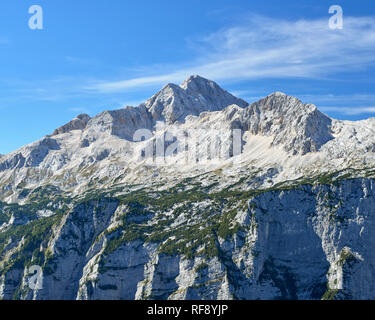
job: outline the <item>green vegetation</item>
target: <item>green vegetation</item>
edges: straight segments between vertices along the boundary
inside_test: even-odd
[[[0,256],[2,256],[9,239],[14,243],[18,243],[20,247],[15,252],[6,263],[6,264],[0,273],[2,275],[6,273],[11,267],[23,268],[31,264],[31,261],[33,264],[44,265],[46,256],[44,252],[40,250],[41,244],[51,237],[53,226],[59,223],[62,217],[62,213],[54,216],[36,220],[24,225],[15,226],[4,232],[0,233]]]
[[[321,299],[324,300],[334,300],[336,295],[339,291],[338,289],[330,289],[328,288],[324,294]]]
[[[342,267],[345,263],[353,262],[355,262],[357,261],[356,257],[347,249],[345,248],[343,249],[342,249],[340,254],[340,258],[338,262]]]
[[[195,271],[198,273],[199,273],[205,270],[209,267],[207,263],[201,263],[200,265],[196,267]]]
[[[235,218],[238,212],[248,210],[248,201],[263,193],[296,190],[302,190],[304,185],[331,184],[347,178],[356,172],[347,170],[328,174],[319,175],[314,178],[287,181],[266,189],[241,191],[233,187],[247,180],[245,178],[223,190],[209,193],[211,186],[202,187],[199,183],[192,183],[191,179],[183,182],[168,190],[150,192],[144,189],[131,192],[117,197],[121,204],[126,206],[126,211],[123,216],[121,226],[107,234],[109,242],[106,250],[108,254],[116,250],[122,243],[134,241],[138,239],[146,243],[159,243],[159,251],[171,255],[180,254],[190,258],[194,256],[206,256],[211,257],[218,254],[217,238],[227,239],[240,232],[246,233],[248,231],[235,222]],[[335,203],[334,195],[328,195],[327,205],[331,213],[329,218],[341,223],[345,222],[345,217],[336,213],[342,203]],[[250,228],[255,231],[257,227],[257,220],[255,215],[256,203],[250,202],[250,208],[252,215]],[[186,224],[171,227],[177,217],[184,215],[187,220]],[[209,201],[209,207],[200,208],[196,205]],[[154,224],[149,224],[153,216],[157,216]],[[195,221],[195,217],[199,216],[199,220]],[[135,217],[144,217],[136,220]],[[190,189],[185,188],[189,184]]]

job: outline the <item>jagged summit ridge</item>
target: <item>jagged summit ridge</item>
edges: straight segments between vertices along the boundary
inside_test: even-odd
[[[140,130],[147,130],[155,135],[158,120],[166,123],[164,131],[199,129],[242,129],[243,148],[242,161],[238,166],[245,168],[249,165],[276,170],[279,174],[273,178],[272,183],[279,179],[294,178],[314,172],[323,167],[327,170],[343,168],[357,162],[359,167],[368,167],[372,164],[375,141],[373,133],[375,129],[375,119],[352,122],[332,119],[320,112],[315,105],[302,103],[299,99],[277,91],[250,105],[246,102],[237,98],[218,86],[215,82],[196,76],[192,76],[180,85],[168,84],[146,102],[138,106],[103,112],[93,117],[81,115],[59,128],[51,135],[0,158],[0,198],[18,202],[20,186],[33,188],[41,184],[47,183],[77,192],[90,186],[96,185],[97,181],[105,181],[109,185],[114,181],[119,182],[152,180],[162,176],[168,180],[172,177],[179,177],[179,171],[186,168],[172,163],[168,167],[169,173],[154,172],[140,161],[137,152],[145,145],[140,141],[134,142],[134,133]],[[194,166],[186,166],[187,175],[192,174],[193,170],[216,170],[211,166]],[[204,130],[200,137],[201,146],[208,145],[211,138]],[[219,162],[216,166],[228,165],[224,162]],[[153,139],[148,139],[147,144],[153,144]]]
[[[194,115],[196,116],[205,111],[216,111],[221,110],[229,105],[234,104],[244,108],[248,106],[248,103],[241,99],[235,97],[225,90],[221,88],[214,82],[196,75],[190,77],[179,86],[174,84],[168,84],[160,91],[151,98],[141,105],[147,108],[155,121],[164,121],[170,125],[176,121],[183,122],[188,115]]]
[[[131,140],[135,131],[139,129],[152,129],[157,121],[163,121],[170,125],[177,123],[183,123],[188,116],[198,116],[204,112],[221,111],[231,105],[239,106],[237,126],[256,135],[274,136],[273,145],[284,145],[285,149],[295,154],[299,153],[304,154],[317,151],[327,142],[332,139],[331,130],[331,119],[318,111],[314,105],[304,104],[296,98],[281,92],[275,92],[263,99],[250,105],[242,99],[237,98],[217,85],[214,81],[208,80],[197,75],[192,75],[180,85],[170,83],[166,85],[157,93],[140,106],[111,111],[106,111],[92,118],[86,115],[81,115],[67,124],[56,130],[53,135],[64,133],[74,130],[85,130],[85,140],[95,140],[98,132],[106,132],[127,140]]]
[[[180,85],[170,83],[166,85],[157,93],[145,102],[136,107],[129,106],[120,110],[105,111],[92,118],[84,114],[79,116],[63,126],[55,130],[53,135],[63,134],[75,130],[86,130],[92,133],[107,131],[114,135],[130,140],[137,129],[151,129],[157,121],[164,121],[168,124],[172,124],[176,122],[184,122],[186,117],[190,115],[198,116],[201,113],[207,111],[219,111],[232,104],[235,104],[243,108],[248,106],[247,102],[234,96],[219,86],[213,81],[195,75],[191,76]]]
[[[80,114],[74,119],[68,123],[60,127],[53,132],[52,136],[68,132],[74,130],[81,130],[85,129],[88,123],[91,118],[89,115],[85,114]]]
[[[260,133],[269,136],[274,136],[273,145],[277,145],[282,144],[287,151],[293,152],[293,154],[300,153],[305,154],[309,152],[316,152],[325,144],[333,138],[331,129],[332,121],[329,117],[320,112],[315,105],[309,104],[303,104],[299,99],[292,97],[280,92],[276,92],[263,99],[253,104],[248,108],[249,124],[249,129],[252,133],[256,134]]]
[[[123,109],[103,112],[92,118],[87,115],[81,115],[67,124],[55,130],[53,135],[62,134],[74,130],[85,130],[85,140],[94,140],[93,136],[96,136],[98,132],[106,132],[124,139],[131,140],[135,131],[139,129],[152,129],[157,121],[164,121],[169,125],[176,123],[183,123],[188,116],[197,116],[204,112],[220,111],[231,105],[235,105],[242,108],[238,110],[241,128],[254,134],[260,134],[268,136],[275,136],[274,145],[284,144],[287,151],[304,154],[308,152],[318,151],[320,147],[333,138],[330,132],[331,119],[319,112],[314,105],[306,105],[296,98],[288,96],[281,92],[275,92],[257,102],[250,105],[242,99],[237,98],[217,85],[214,81],[208,80],[197,75],[192,75],[180,85],[170,83],[166,85],[156,94],[136,108],[130,107]]]

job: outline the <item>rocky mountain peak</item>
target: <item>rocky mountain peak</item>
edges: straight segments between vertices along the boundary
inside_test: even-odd
[[[220,90],[221,88],[213,81],[204,78],[198,75],[193,75],[189,77],[179,86],[182,88],[187,91],[191,91],[196,92],[203,91],[207,90],[208,86],[216,90]]]
[[[281,97],[285,96],[284,97],[288,95],[286,94],[285,93],[280,91],[277,91],[272,93],[268,96],[278,97],[277,96]]]
[[[81,130],[85,129],[88,123],[91,118],[89,115],[85,114],[80,114],[75,118],[68,123],[60,127],[53,132],[52,136],[61,134],[72,131],[73,130]]]
[[[138,161],[133,154],[134,133],[141,129],[154,130],[157,121],[165,121],[167,125],[171,125],[185,129],[202,127],[211,129],[238,128],[245,132],[249,141],[263,141],[262,147],[266,153],[271,152],[270,146],[281,147],[287,156],[300,155],[329,150],[329,154],[337,154],[341,157],[347,153],[347,148],[342,147],[350,142],[353,150],[357,148],[373,150],[372,127],[374,123],[366,121],[356,124],[344,123],[330,118],[322,113],[312,104],[306,104],[294,97],[281,92],[275,92],[250,105],[221,88],[214,82],[198,76],[191,76],[180,85],[171,83],[166,85],[157,93],[144,103],[136,107],[128,107],[117,110],[105,111],[91,118],[87,114],[82,114],[63,126],[55,130],[49,140],[31,144],[0,159],[0,172],[5,171],[9,173],[13,170],[23,168],[63,168],[67,171],[71,167],[83,168],[89,164],[101,166],[99,159],[103,159],[102,154],[111,155],[114,165],[119,158],[128,164]],[[131,155],[125,161],[119,154],[124,151]],[[103,163],[103,171],[107,170]],[[7,181],[5,175],[3,181]]]
[[[276,92],[250,105],[247,111],[250,118],[250,131],[256,134],[261,134],[269,136],[274,136],[274,145],[283,144],[286,151],[290,151],[294,154],[304,154],[318,151],[322,145],[332,139],[331,127],[332,119],[322,113],[312,104],[305,104],[297,98],[285,94],[280,92]]]
[[[180,85],[170,83],[166,84],[163,88],[149,99],[137,107],[129,107],[118,110],[105,111],[92,118],[86,114],[81,114],[71,121],[55,130],[52,135],[53,136],[69,132],[73,130],[85,130],[95,135],[98,132],[108,131],[112,134],[124,138],[129,139],[134,131],[140,128],[149,128],[158,121],[163,121],[170,125],[176,122],[184,123],[186,117],[190,115],[197,116],[206,111],[217,111],[222,110],[228,106],[234,104],[244,108],[248,106],[247,102],[234,96],[222,88],[213,81],[201,77],[197,75],[192,75]]]
[[[150,112],[155,121],[164,121],[169,124],[176,122],[183,122],[188,115],[194,115],[196,116],[205,111],[219,111],[230,105],[235,104],[243,108],[248,106],[247,102],[234,96],[222,88],[213,81],[201,77],[197,75],[192,75],[179,86],[174,84],[168,84],[162,88],[159,92],[143,104]]]

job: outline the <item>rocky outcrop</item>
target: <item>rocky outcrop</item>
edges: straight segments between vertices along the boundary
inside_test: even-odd
[[[111,111],[105,111],[94,117],[90,120],[84,133],[84,138],[88,140],[96,140],[92,138],[97,136],[101,133],[110,134],[129,141],[133,141],[133,136],[136,130],[141,129],[152,129],[153,122],[151,116],[145,107],[127,107],[123,109]]]
[[[26,147],[23,153],[13,153],[9,155],[4,161],[0,163],[0,172],[8,170],[24,168],[36,167],[40,165],[49,153],[51,151],[55,151],[60,150],[60,146],[54,138],[46,137],[41,140],[33,144]]]
[[[1,255],[1,297],[5,299],[15,298],[30,299],[273,299],[375,299],[375,256],[371,249],[375,243],[373,232],[375,220],[371,213],[375,203],[375,181],[371,179],[355,179],[320,185],[300,184],[286,189],[280,188],[258,193],[237,193],[237,201],[233,201],[229,195],[218,197],[209,204],[209,208],[221,208],[208,214],[206,200],[196,200],[192,203],[186,195],[183,205],[171,215],[167,207],[164,212],[155,202],[144,207],[138,202],[106,198],[100,198],[75,205],[68,212],[57,218],[43,238],[35,229],[21,235],[13,234],[14,245],[4,248]],[[43,289],[30,290],[27,266],[39,263],[43,269]],[[5,242],[9,241],[10,231],[6,231],[1,234]],[[177,198],[170,208],[179,208]],[[48,217],[39,223],[45,224],[52,219]],[[34,237],[34,245],[30,248],[30,237]]]
[[[248,108],[247,113],[250,132],[274,137],[272,145],[283,145],[286,151],[290,151],[294,154],[298,153],[305,154],[309,152],[317,152],[325,144],[333,138],[331,129],[332,121],[330,118],[320,112],[314,105],[308,104],[304,104],[296,98],[277,92],[253,104]]]
[[[53,132],[52,136],[61,134],[69,132],[73,130],[81,130],[85,129],[90,119],[90,116],[86,114],[80,114],[74,119],[68,123],[61,127],[57,129]]]
[[[272,141],[271,146],[282,146],[286,152],[293,154],[306,154],[312,152],[318,152],[322,146],[334,138],[332,134],[332,119],[320,112],[314,105],[308,104],[304,104],[296,98],[292,97],[280,92],[276,92],[244,109],[233,105],[223,110],[221,121],[229,123],[231,128],[238,128],[249,132],[254,135],[259,135],[272,137]],[[217,118],[213,118],[212,122],[217,121]],[[208,115],[204,114],[205,118]]]
[[[169,84],[151,98],[141,105],[146,107],[152,115],[152,118],[156,121],[164,121],[168,124],[172,124],[178,121],[183,122],[188,115],[194,115],[196,116],[205,111],[218,111],[232,104],[235,104],[243,108],[249,105],[247,102],[235,97],[228,92],[219,87],[215,82],[207,80],[198,76],[190,76],[183,84],[179,86],[173,84]]]

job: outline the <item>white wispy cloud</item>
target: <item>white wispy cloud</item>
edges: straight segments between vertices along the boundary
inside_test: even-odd
[[[74,108],[69,108],[69,111],[75,114],[89,114],[90,112],[91,111],[87,108],[77,107],[72,107]]]
[[[103,81],[90,85],[86,89],[103,93],[117,92],[137,87],[180,81],[192,74],[199,74],[205,77],[217,80],[226,80],[230,81],[263,78],[322,78],[338,72],[343,72],[361,70],[375,63],[375,17],[345,17],[343,30],[330,30],[328,26],[328,15],[325,19],[289,21],[252,15],[249,19],[236,26],[224,29],[200,39],[196,40],[193,44],[200,54],[199,61],[187,61],[184,66],[168,66],[168,72],[132,78],[119,81]]]
[[[353,115],[370,114],[375,113],[375,94],[346,94],[342,95],[330,94],[311,94],[303,95],[297,95],[303,102],[316,104],[321,111],[326,112],[335,112],[347,115]]]
[[[335,94],[300,94],[298,97],[303,100],[309,102],[313,101],[320,102],[325,102],[339,104],[347,104],[348,101],[353,102],[358,102],[362,103],[364,102],[368,103],[369,102],[375,105],[375,94],[344,94],[339,95]]]
[[[124,102],[122,102],[121,101],[120,106],[124,108],[128,106],[138,106],[144,102],[148,99],[148,97],[144,97],[146,98],[135,100],[127,100]]]
[[[322,107],[318,108],[322,111],[327,112],[338,112],[347,115],[353,115],[370,114],[375,113],[375,106],[367,106],[365,107]]]

